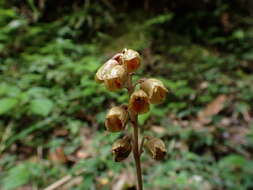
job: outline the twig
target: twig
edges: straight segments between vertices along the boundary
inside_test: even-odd
[[[82,176],[78,176],[71,179],[71,180],[64,184],[61,188],[61,190],[68,190],[72,188],[73,186],[77,186],[82,183],[83,179],[83,177]]]
[[[74,175],[67,175],[60,179],[55,182],[44,189],[42,190],[54,190],[63,185],[75,177],[79,175],[85,171],[83,170],[81,171],[76,172]]]
[[[50,185],[43,190],[54,190],[61,186],[73,178],[72,177],[71,175],[67,175],[65,176],[59,180]]]

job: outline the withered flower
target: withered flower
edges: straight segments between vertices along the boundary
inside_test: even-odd
[[[138,115],[149,111],[150,103],[155,104],[162,103],[165,99],[168,91],[161,81],[152,78],[139,80],[135,83],[133,79],[134,72],[140,67],[141,61],[139,53],[131,49],[124,49],[123,51],[116,54],[100,68],[98,70],[95,77],[96,81],[100,83],[104,83],[107,90],[112,91],[118,90],[124,87],[128,90],[129,98],[128,105],[124,105],[112,107],[108,112],[105,119],[105,126],[108,132],[120,132],[122,131],[129,135],[124,135],[124,137],[117,140],[113,143],[112,150],[115,162],[120,162],[127,158],[133,149],[133,154],[136,166],[137,182],[137,189],[143,189],[141,166],[141,156],[144,147],[151,155],[153,159],[158,160],[164,159],[167,151],[164,143],[161,139],[149,136],[144,136],[140,144],[138,138],[140,132],[138,124]],[[132,134],[128,134],[126,127],[129,120],[133,129]],[[137,86],[138,90],[135,90]]]
[[[123,53],[118,53],[114,55],[111,59],[116,60],[118,62],[120,63],[118,64],[123,64]]]
[[[161,81],[153,78],[148,78],[150,79],[145,79],[144,82],[141,83],[141,89],[145,91],[148,95],[149,97],[150,103],[154,104],[158,104],[163,102],[165,99],[168,92],[168,91],[164,85]]]
[[[167,151],[166,150],[164,142],[160,139],[159,138],[151,137],[147,137],[147,142],[145,143],[145,147],[151,155],[153,159],[158,160],[163,160],[165,156]]]
[[[132,93],[132,94],[129,101],[129,108],[136,113],[141,114],[145,113],[149,111],[149,103],[148,96],[144,91],[140,89],[141,90],[138,90]]]
[[[109,71],[104,80],[105,86],[108,90],[113,91],[119,90],[119,89],[123,88],[124,85],[127,79],[127,73],[125,67],[121,65],[116,65]]]
[[[114,66],[115,68],[115,66],[120,64],[119,62],[113,59],[110,59],[99,68],[95,76],[95,78],[96,82],[101,83],[104,81],[108,74],[112,69]]]
[[[127,158],[129,155],[132,149],[131,141],[131,137],[129,136],[125,136],[122,138],[117,140],[117,142],[116,140],[112,146],[112,152],[114,155],[114,160],[117,162],[119,162]]]
[[[105,125],[106,127],[109,132],[118,132],[124,130],[125,127],[128,119],[128,115],[127,108],[123,106],[115,106],[110,109],[106,116]]]
[[[139,53],[138,52],[131,49],[127,49],[123,50],[123,56],[122,54],[123,64],[126,66],[127,70],[129,73],[134,71],[138,69],[140,65],[141,60],[140,57]]]

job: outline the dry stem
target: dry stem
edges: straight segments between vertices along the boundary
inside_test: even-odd
[[[129,109],[130,120],[133,127],[133,154],[135,162],[136,167],[137,181],[138,181],[137,186],[137,190],[143,190],[142,174],[141,169],[141,164],[140,157],[141,155],[139,151],[139,142],[138,138],[139,134],[138,125],[138,115],[130,110]],[[134,87],[135,87],[132,83],[132,76],[130,73],[127,86],[128,92],[130,97],[133,91],[134,91]]]

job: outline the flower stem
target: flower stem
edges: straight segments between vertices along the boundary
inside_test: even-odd
[[[133,133],[134,139],[133,137],[134,141],[133,152],[136,166],[136,170],[138,183],[138,187],[137,190],[141,190],[143,189],[142,178],[141,165],[140,158],[139,147],[138,138],[138,134],[139,132],[137,123],[138,119],[138,117],[136,114],[135,118],[136,118],[134,122],[132,123],[133,125],[133,129],[134,129]]]
[[[129,111],[130,119],[133,129],[133,154],[135,162],[137,178],[137,190],[143,190],[142,174],[141,167],[140,155],[141,156],[139,149],[139,140],[138,119],[138,114],[133,113],[130,109]],[[130,97],[133,91],[134,91],[134,87],[132,83],[132,75],[129,75],[129,78],[127,86],[128,92]]]

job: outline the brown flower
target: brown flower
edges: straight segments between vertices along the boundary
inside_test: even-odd
[[[123,58],[122,60],[123,54],[124,53],[118,53],[114,55],[111,59],[116,60],[118,62],[120,63],[118,64],[123,64]]]
[[[141,83],[141,89],[145,91],[148,95],[149,97],[150,103],[154,104],[158,104],[163,102],[165,99],[168,92],[168,91],[161,81],[153,78],[148,79],[144,80],[145,81]]]
[[[147,141],[145,144],[145,146],[146,150],[150,153],[153,159],[158,160],[163,160],[165,156],[167,151],[166,150],[164,142],[160,139],[159,138],[151,137],[147,137],[148,140]]]
[[[149,111],[149,104],[148,95],[142,90],[138,90],[134,92],[133,92],[130,98],[129,103],[129,108],[135,112],[136,113],[141,114],[145,113]]]
[[[126,49],[122,51],[124,52],[123,53],[122,57],[123,63],[126,67],[127,68],[127,72],[132,72],[138,69],[140,65],[140,60],[141,62],[140,56],[138,52],[131,49]]]
[[[123,88],[125,83],[127,79],[127,73],[125,67],[121,65],[116,65],[109,71],[104,80],[105,86],[108,90],[113,91],[119,90],[119,89]]]
[[[120,64],[119,62],[113,59],[110,59],[99,68],[95,76],[95,78],[96,82],[101,83],[104,81],[108,74],[112,69],[114,66],[115,68],[115,66]]]
[[[126,108],[123,106],[114,106],[116,107],[112,107],[107,114],[105,122],[105,125],[108,131],[113,132],[118,132],[124,130],[125,127],[128,119],[128,115],[127,108]]]
[[[119,139],[113,143],[112,148],[112,152],[114,155],[114,160],[117,162],[119,162],[127,158],[129,155],[132,149],[131,140],[132,139],[128,136],[124,136],[123,138]]]

